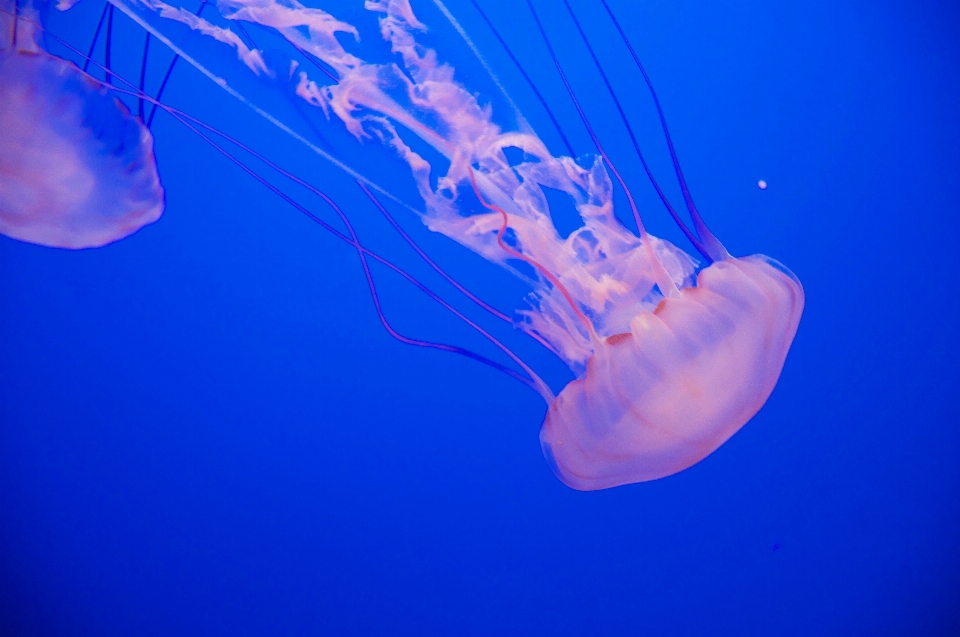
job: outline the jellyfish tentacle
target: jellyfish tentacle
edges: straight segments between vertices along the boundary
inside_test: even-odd
[[[17,50],[17,32],[19,13],[19,0],[14,0],[14,10],[12,23],[11,46],[11,50]]]
[[[649,236],[643,224],[635,201],[621,174],[608,156],[580,104],[569,82],[536,11],[533,6],[531,0],[525,0],[532,13],[538,29],[564,85],[582,121],[599,153],[620,184],[627,197],[630,206],[642,241],[646,252],[655,272],[657,284],[664,296],[675,296],[679,290],[653,249]]]
[[[471,185],[475,194],[482,206],[489,210],[499,213],[503,220],[497,234],[497,240],[500,247],[509,254],[531,265],[555,287],[559,290],[577,317],[586,329],[592,343],[598,343],[599,339],[591,322],[586,316],[567,289],[557,277],[538,262],[530,257],[508,246],[503,240],[503,236],[507,228],[509,220],[507,213],[500,207],[487,202],[481,193],[477,185],[473,168],[470,165],[469,170]]]
[[[176,52],[167,69],[159,87],[155,99],[160,101],[176,64],[180,57]],[[147,121],[147,128],[151,127],[158,105],[157,103],[154,103]],[[199,17],[207,5],[207,0],[200,0],[200,5],[194,14]],[[113,0],[108,0],[112,6]],[[122,6],[120,10],[124,10]]]
[[[233,138],[197,120],[162,104],[160,108],[168,112],[250,175],[310,219],[338,238],[354,246],[361,257],[380,320],[391,335],[404,343],[456,353],[478,361],[500,371],[526,384],[536,391],[550,404],[554,397],[549,388],[530,367],[497,339],[457,310],[422,283],[394,264],[360,244],[346,215],[329,196],[273,163]],[[411,339],[400,334],[391,326],[382,312],[371,275],[365,261],[366,256],[374,259],[400,275],[433,300],[462,320],[518,364],[530,377],[526,378],[501,364],[461,347],[440,343]],[[219,135],[255,157],[284,176],[309,190],[324,200],[339,216],[352,236],[347,236],[324,221],[270,183],[187,122],[187,118]],[[369,196],[373,196],[363,183],[359,182]]]
[[[107,16],[108,10],[112,5],[107,1],[104,6],[100,16],[89,47],[87,53],[84,57],[84,63],[82,69],[86,73],[92,60],[93,51],[95,47]]]
[[[293,207],[336,237],[354,247],[360,255],[380,319],[391,336],[407,344],[438,349],[465,356],[489,366],[523,383],[541,395],[549,405],[555,395],[536,373],[514,353],[488,332],[464,315],[411,275],[391,262],[363,246],[359,241],[346,215],[328,195],[280,167],[235,139],[209,125],[165,104],[139,90],[132,83],[88,57],[87,61],[129,88],[125,89],[115,86],[109,86],[110,91],[150,102],[156,108],[162,109],[202,139],[213,146],[220,153]],[[366,264],[367,257],[373,259],[395,272],[476,331],[515,362],[530,377],[526,377],[499,363],[467,349],[452,345],[412,339],[397,332],[389,323],[382,311],[371,274]],[[196,125],[202,127],[232,143],[287,178],[304,187],[322,199],[336,212],[350,232],[348,236],[321,219],[241,161],[198,129]],[[79,56],[84,54],[50,33],[52,38]],[[461,291],[483,306],[481,301],[461,287]],[[32,26],[42,30],[41,24],[31,22]],[[84,73],[92,82],[97,80]],[[368,195],[373,194],[364,188]]]
[[[514,353],[488,332],[467,317],[411,275],[388,260],[360,244],[347,217],[329,196],[276,165],[227,135],[197,120],[193,121],[230,141],[294,182],[305,187],[323,200],[335,211],[347,227],[351,235],[344,234],[317,216],[235,157],[189,123],[182,113],[161,104],[160,108],[174,116],[180,122],[210,144],[232,162],[307,217],[341,240],[353,246],[359,253],[380,320],[391,336],[407,344],[437,349],[462,355],[492,367],[525,384],[541,395],[549,406],[555,397],[551,390],[535,372]],[[480,334],[514,361],[530,377],[527,378],[492,360],[461,347],[446,344],[414,339],[404,336],[390,326],[380,306],[373,280],[365,261],[366,256],[372,258],[398,274]]]
[[[244,26],[242,22],[237,21],[236,24],[237,28],[240,33],[248,42],[251,48],[257,48],[256,44],[251,37]]]
[[[148,21],[124,0],[111,0],[116,7],[169,48],[175,53],[174,60],[168,68],[161,90],[169,79],[175,60],[182,59],[225,91],[232,97],[285,133],[304,145],[319,156],[354,179],[359,179],[373,189],[419,216],[423,213],[378,184],[373,180],[338,159],[298,133],[219,78],[207,68]],[[147,124],[148,129],[159,103],[156,97],[153,101],[154,107]],[[202,4],[196,15],[208,4],[207,0],[201,0]],[[158,97],[162,95],[162,90],[158,92]]]
[[[145,85],[147,64],[150,40],[151,40],[151,34],[146,31],[143,53],[141,57],[141,66],[139,82],[139,92],[144,95],[145,92]],[[139,97],[138,102],[138,114],[141,122],[145,122],[145,103],[143,97]]]
[[[30,0],[4,0],[0,0],[0,31],[0,52],[8,49],[13,52],[38,53],[40,49],[35,36],[39,30],[36,21],[32,18],[38,16]],[[23,6],[19,5],[23,1]]]
[[[395,330],[387,319],[380,302],[375,283],[367,259],[368,250],[362,246],[356,233],[346,215],[333,201],[325,197],[326,201],[336,212],[346,226],[352,238],[352,244],[357,251],[371,296],[380,322],[391,336],[402,343],[419,347],[436,349],[458,354],[476,360],[526,384],[534,390],[539,391],[534,381],[519,374],[513,370],[481,355],[464,348],[444,343],[420,340],[408,337]],[[379,204],[368,190],[364,188],[362,182],[358,182],[367,194],[375,203]],[[421,286],[418,281],[417,287],[425,291],[425,286]]]
[[[617,95],[594,50],[568,0],[563,0],[564,4],[578,31],[598,72],[608,91],[613,101],[647,177],[666,209],[683,233],[703,257],[709,262],[714,261],[703,244],[681,219],[669,201],[653,174],[639,146],[638,141]]]
[[[683,197],[697,233],[714,261],[730,258],[730,255],[716,237],[707,227],[697,209],[682,171],[660,102],[650,79],[637,54],[615,15],[605,0],[600,0],[641,74],[650,93],[656,109]]]
[[[109,85],[112,83],[111,59],[113,34],[114,5],[110,4],[109,7],[105,40],[104,61],[104,66],[106,70],[105,77],[105,83]]]
[[[510,317],[491,306],[465,288],[430,258],[405,231],[363,182],[358,180],[357,183],[363,191],[397,232],[426,263],[459,291],[476,304],[494,316],[508,323],[512,323]]]
[[[325,66],[321,64],[321,63],[314,54],[304,49],[294,42],[290,42],[291,46],[307,59],[317,68],[333,81],[338,81],[338,76],[331,71]]]
[[[497,40],[508,56],[517,68],[539,101],[560,137],[571,158],[576,156],[572,145],[568,139],[555,115],[542,94],[525,69],[487,15],[479,5],[476,0],[470,0]]]
[[[405,343],[452,352],[477,360],[522,381],[536,391],[550,404],[554,397],[549,388],[530,367],[497,339],[457,310],[422,283],[394,264],[361,245],[347,217],[331,198],[321,191],[281,168],[227,135],[201,122],[194,120],[199,124],[218,134],[265,163],[273,169],[322,198],[338,215],[351,233],[352,239],[334,228],[264,179],[214,142],[188,124],[190,128],[253,177],[313,221],[342,240],[354,246],[360,254],[362,261],[366,255],[381,263],[404,278],[433,300],[462,320],[518,364],[531,378],[525,378],[502,365],[464,348],[446,344],[410,339],[399,334],[388,323],[380,308],[369,271],[365,268],[378,313],[385,327],[391,335]],[[176,114],[177,118],[183,123],[182,114]],[[164,110],[173,111],[165,106],[161,106]],[[365,187],[365,193],[372,194]]]
[[[357,251],[366,280],[379,320],[390,336],[404,344],[450,352],[474,359],[526,384],[534,390],[539,391],[534,381],[523,376],[503,365],[465,348],[443,343],[410,338],[398,332],[389,322],[381,305],[375,282],[367,260],[368,250],[362,246],[356,233],[345,213],[330,199],[324,196],[325,201],[334,209],[347,228],[352,239],[351,243]],[[368,190],[364,188],[362,182],[358,182],[364,190],[367,195],[379,205]],[[417,287],[421,289],[426,288],[417,283]]]
[[[433,0],[435,5],[461,37],[485,70],[513,111],[517,119],[518,125],[525,130],[533,130],[529,122],[524,116],[520,109],[480,50],[462,25],[441,0]]]

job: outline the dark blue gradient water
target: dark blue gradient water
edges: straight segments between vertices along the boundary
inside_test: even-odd
[[[574,492],[552,477],[536,438],[545,405],[529,388],[473,360],[399,344],[378,323],[355,253],[279,199],[163,112],[152,125],[168,208],[159,222],[103,249],[71,252],[0,239],[0,634],[14,636],[81,635],[952,635],[960,633],[960,299],[955,281],[960,235],[960,12],[948,2],[622,2],[611,2],[656,85],[698,207],[732,254],[767,253],[792,268],[806,288],[807,308],[779,384],[763,411],[718,451],[689,470],[662,480],[591,493]],[[350,180],[285,138],[185,64],[172,74],[164,100],[244,139],[338,199],[371,247],[398,261],[450,298],[457,296],[418,262]],[[560,4],[537,5],[602,137],[640,195],[650,231],[689,249],[646,185],[615,113]],[[669,183],[669,161],[642,81],[597,2],[573,2],[632,115],[656,174]],[[482,3],[540,86],[580,154],[591,148],[522,3]],[[473,291],[502,309],[518,308],[524,287],[510,275],[421,226],[398,206],[392,211],[432,256]],[[456,343],[494,357],[478,337],[394,275],[374,268],[389,319],[407,335]],[[563,148],[534,96],[467,1],[449,3],[549,145]],[[569,379],[561,363],[508,327],[497,330],[557,390]],[[68,16],[50,18],[67,41],[88,43],[102,4],[85,0]],[[144,35],[118,14],[115,65],[136,75]],[[402,194],[412,192],[406,174],[369,143],[370,161],[362,170]],[[469,58],[441,28],[430,42],[456,63]],[[466,60],[457,78],[488,90]],[[438,24],[432,3],[413,3],[425,22]],[[151,85],[168,60],[157,42]],[[306,205],[328,216],[321,203],[299,193]]]

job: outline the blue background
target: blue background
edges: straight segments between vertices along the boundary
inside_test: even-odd
[[[355,253],[284,203],[171,118],[159,114],[152,130],[168,205],[160,222],[103,249],[71,252],[0,239],[0,633],[7,635],[943,635],[960,633],[960,420],[958,374],[960,311],[956,284],[960,182],[960,15],[952,2],[612,2],[658,89],[694,194],[712,229],[734,254],[766,253],[790,266],[806,287],[807,307],[779,384],[762,412],[718,451],[691,469],[666,479],[587,494],[566,489],[547,469],[536,438],[545,405],[529,388],[468,359],[402,345],[385,334],[374,313]],[[292,144],[185,64],[176,68],[165,99],[220,128],[243,132],[252,145],[336,196],[371,246],[403,264],[450,299],[456,297],[414,259],[347,177]],[[640,195],[652,231],[688,248],[652,198],[610,105],[560,3],[538,2],[542,16],[605,143]],[[573,2],[631,113],[659,177],[670,183],[666,153],[639,77],[599,5]],[[580,154],[590,146],[521,3],[483,3],[554,107]],[[496,357],[475,335],[395,276],[375,268],[390,321],[408,335],[454,342]],[[502,309],[519,307],[524,289],[510,275],[421,227],[412,215],[393,205],[404,226],[457,278]],[[533,96],[468,2],[449,3],[546,141],[559,153],[559,141]],[[459,64],[458,79],[479,91],[488,88],[431,4],[414,3],[442,57]],[[570,377],[561,364],[509,327],[491,326],[558,390]],[[59,36],[86,47],[102,5],[85,0],[70,14],[50,19]],[[117,68],[134,78],[144,34],[117,13]],[[365,171],[400,192],[409,178],[369,143]],[[170,57],[156,47],[151,86]],[[332,219],[315,199],[305,203]]]

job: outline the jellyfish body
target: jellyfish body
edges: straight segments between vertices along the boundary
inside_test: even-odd
[[[763,256],[718,261],[699,272],[696,286],[683,289],[677,296],[664,299],[653,311],[642,311],[630,321],[630,331],[609,337],[588,362],[585,376],[568,384],[550,406],[539,434],[543,452],[558,477],[567,485],[580,490],[591,490],[650,480],[674,474],[702,460],[720,446],[757,413],[774,389],[800,320],[805,297],[798,280],[781,265]]]
[[[127,236],[159,218],[164,208],[164,196],[153,155],[151,134],[106,88],[70,62],[41,51],[23,27],[36,23],[20,18],[17,45],[0,47],[0,232],[8,237],[45,246],[77,249],[102,246]],[[4,14],[8,26],[11,21],[9,12]]]
[[[712,236],[697,248],[713,262],[698,271],[698,263],[679,248],[646,232],[635,209],[639,237],[622,225],[614,214],[612,170],[633,203],[624,182],[601,149],[593,161],[553,155],[515,107],[515,128],[504,130],[471,91],[454,80],[454,68],[440,62],[437,53],[419,44],[415,35],[427,28],[416,19],[408,0],[368,0],[364,7],[378,15],[380,31],[395,61],[376,65],[347,52],[336,34],[357,35],[358,30],[319,9],[273,0],[225,0],[216,4],[221,15],[198,18],[157,0],[117,0],[117,5],[155,33],[180,32],[166,41],[211,35],[241,63],[240,70],[281,78],[287,68],[298,98],[319,109],[359,139],[378,139],[408,165],[424,204],[423,223],[523,278],[533,289],[515,324],[565,361],[576,377],[555,397],[547,390],[541,392],[549,406],[539,434],[543,452],[558,477],[571,488],[590,490],[661,478],[692,466],[718,448],[759,411],[775,387],[803,312],[804,292],[797,278],[779,263],[761,255],[733,259]],[[239,19],[273,30],[292,46],[285,54],[248,49],[231,29]],[[584,224],[564,238],[556,231],[544,189],[567,193]],[[411,134],[444,157],[433,165],[409,143]],[[226,80],[203,69],[195,53],[182,55],[240,98]],[[697,233],[709,233],[689,201]],[[470,47],[474,46],[459,24],[443,9]],[[318,59],[326,66],[323,74],[310,68]],[[277,65],[250,64],[252,58]]]

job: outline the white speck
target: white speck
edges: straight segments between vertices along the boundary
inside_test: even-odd
[[[759,180],[757,183],[758,187],[762,190],[768,189],[767,188],[767,182],[764,180]]]

